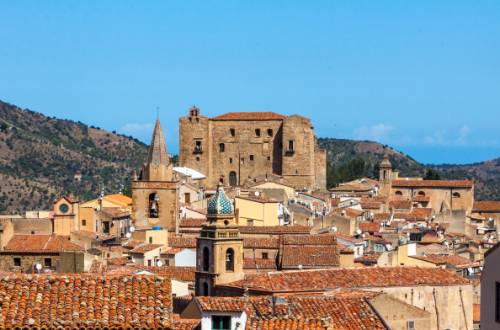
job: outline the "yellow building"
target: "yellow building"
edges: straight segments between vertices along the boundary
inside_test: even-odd
[[[280,225],[279,216],[279,202],[269,199],[254,197],[247,197],[237,196],[235,199],[236,221],[241,226],[276,226]]]
[[[65,236],[69,236],[72,231],[77,230],[78,226],[79,210],[79,202],[75,200],[70,197],[65,196],[58,199],[54,204],[54,226],[53,230],[55,234]]]

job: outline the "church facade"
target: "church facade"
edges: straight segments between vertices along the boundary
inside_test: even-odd
[[[177,195],[178,186],[173,176],[173,165],[167,151],[166,144],[159,120],[157,120],[155,126],[151,143],[149,149],[147,159],[143,165],[139,175],[134,175],[132,182],[132,220],[136,228],[141,229],[148,229],[154,226],[158,226],[169,231],[175,231],[177,219],[178,199]]]
[[[297,115],[286,116],[271,112],[232,112],[211,118],[201,115],[198,108],[194,107],[189,110],[189,115],[180,118],[179,131],[179,159],[181,166],[192,168],[206,175],[208,187],[215,187],[222,179],[223,185],[241,186],[266,176],[279,176],[285,184],[292,186],[297,189],[305,189],[309,190],[326,189],[326,152],[318,146],[311,122],[308,118]]]

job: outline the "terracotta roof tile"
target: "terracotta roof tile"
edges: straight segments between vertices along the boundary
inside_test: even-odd
[[[85,251],[82,247],[70,241],[68,237],[56,235],[14,235],[10,241],[7,244],[4,250],[14,252],[52,252],[75,251]]]
[[[244,258],[244,262],[243,267],[245,269],[257,269],[276,270],[277,268],[276,261],[273,259],[252,258]]]
[[[187,218],[189,219],[181,219],[180,222],[179,226],[182,228],[185,227],[197,227],[201,228],[201,226],[205,224],[207,220],[205,219]]]
[[[456,267],[462,267],[467,266],[473,264],[472,260],[456,255],[448,255],[430,254],[420,256],[413,256],[413,258],[433,263],[437,265],[450,265]]]
[[[299,330],[325,330],[329,329],[327,324],[325,320],[309,319],[301,319],[279,318],[271,318],[267,319],[259,318],[252,318],[247,321],[246,328],[248,330],[286,330],[290,329]]]
[[[270,292],[293,292],[316,291],[321,292],[334,290],[340,288],[347,288],[388,287],[411,286],[426,285],[433,286],[462,285],[470,283],[467,280],[447,270],[439,268],[399,267],[377,267],[375,268],[345,269],[332,269],[297,271],[281,272],[270,272],[263,274],[257,274],[247,275],[244,280],[239,281],[228,284],[228,286],[253,288]]]
[[[341,294],[333,296],[291,296],[274,300],[269,296],[239,297],[197,297],[197,304],[203,312],[238,312],[245,311],[249,318],[246,329],[324,329],[328,326],[334,329],[385,329],[383,323],[366,300],[366,294]],[[313,320],[323,320],[322,327],[295,328],[293,323],[280,323],[279,320],[283,321],[288,320],[301,320],[309,322]]]
[[[389,207],[393,209],[400,209],[407,210],[411,210],[412,206],[412,202],[410,200],[398,199],[394,199],[396,200],[391,200],[389,203]]]
[[[309,234],[311,230],[311,227],[298,225],[291,226],[239,226],[240,233],[245,234],[304,234]]]
[[[473,205],[473,212],[499,212],[500,214],[500,201],[475,201]]]
[[[194,237],[173,236],[172,237],[171,235],[168,239],[168,245],[173,248],[190,248],[192,249],[196,248],[196,238]]]
[[[380,223],[372,222],[363,222],[359,223],[359,229],[363,232],[368,232],[370,233],[379,232],[381,227]]]
[[[79,275],[57,276],[33,275],[35,276],[8,276],[0,279],[0,300],[3,306],[0,310],[0,328],[119,328],[138,327],[150,329],[170,327],[171,311],[171,295],[170,280],[159,277],[149,276],[111,276]]]
[[[162,247],[163,246],[165,245],[160,244],[153,244],[145,243],[147,244],[142,244],[138,246],[137,246],[130,251],[130,253],[136,253],[141,254],[149,252]]]
[[[245,248],[256,249],[277,249],[279,246],[279,242],[278,238],[274,237],[245,237],[243,240],[243,247]]]
[[[381,208],[382,203],[375,201],[361,201],[360,204],[363,210],[373,210],[373,209],[377,210]]]
[[[393,187],[418,187],[427,188],[425,187],[432,188],[472,188],[473,182],[469,180],[395,180],[391,182]]]
[[[211,120],[249,120],[253,121],[266,120],[282,120],[286,118],[286,116],[272,112],[230,112],[211,118]]]

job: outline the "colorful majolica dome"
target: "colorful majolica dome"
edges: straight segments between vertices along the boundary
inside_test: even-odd
[[[208,205],[207,209],[208,215],[228,215],[233,213],[233,206],[231,202],[225,193],[222,186],[218,186],[215,195],[208,201]]]

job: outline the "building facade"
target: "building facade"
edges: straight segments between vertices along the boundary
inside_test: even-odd
[[[201,115],[198,108],[194,107],[189,110],[189,115],[180,118],[179,135],[179,160],[181,165],[199,171],[207,176],[207,186],[214,187],[222,180],[225,185],[240,186],[252,181],[259,176],[274,175],[280,176],[286,184],[298,189],[326,189],[326,152],[319,148],[310,119],[298,115],[286,116],[271,112],[233,112],[210,118]]]

